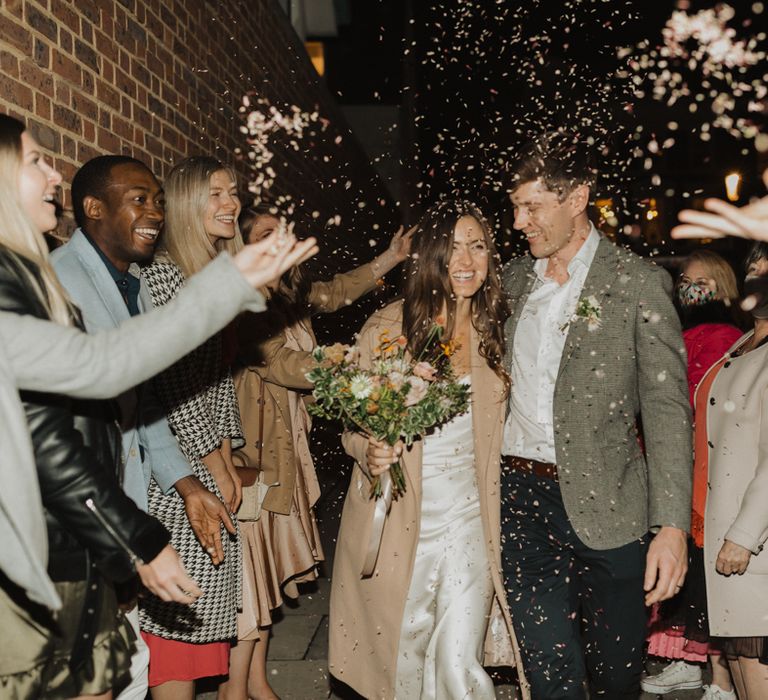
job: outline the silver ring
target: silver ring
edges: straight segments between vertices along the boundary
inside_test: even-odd
[[[269,248],[268,252],[271,256],[275,256],[279,253],[280,247],[276,244],[274,244]]]
[[[212,554],[216,551],[214,547],[208,547],[207,546],[206,551],[208,554]]]

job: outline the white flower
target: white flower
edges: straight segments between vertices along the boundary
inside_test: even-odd
[[[429,383],[417,377],[413,376],[408,379],[409,386],[410,388],[404,403],[406,407],[409,407],[415,405],[425,397],[428,391]]]
[[[601,313],[602,309],[598,300],[593,294],[588,297],[582,298],[577,305],[576,310],[574,315],[574,319],[579,318],[583,319],[587,321],[587,327],[589,331],[595,331],[601,327]]]
[[[367,398],[371,393],[373,389],[373,384],[368,376],[361,374],[356,374],[351,378],[349,387],[350,391],[354,398],[359,399]]]

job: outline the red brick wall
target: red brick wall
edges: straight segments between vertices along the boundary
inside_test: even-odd
[[[300,227],[320,235],[325,245],[319,265],[332,269],[357,254],[366,260],[371,254],[370,240],[394,225],[396,212],[373,168],[349,131],[344,118],[309,61],[303,46],[275,0],[3,0],[0,15],[0,109],[26,120],[63,175],[65,192],[78,165],[99,153],[126,153],[147,162],[161,178],[179,157],[208,152],[230,162],[237,147],[245,148],[238,108],[244,93],[254,90],[280,108],[293,104],[308,112],[318,110],[328,127],[305,135],[297,151],[285,144],[275,144],[273,166],[277,174],[273,194],[290,194],[299,205],[296,213]],[[325,226],[326,220],[340,214],[341,226]],[[344,248],[344,261],[334,254]]]

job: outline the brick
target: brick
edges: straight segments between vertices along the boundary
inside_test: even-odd
[[[50,0],[50,9],[51,13],[60,26],[64,26],[73,32],[79,31],[80,25],[80,21],[79,17],[73,8],[71,0]]]
[[[105,109],[99,109],[99,118],[98,122],[99,126],[110,131],[111,127],[111,115],[109,111]]]
[[[15,79],[0,73],[0,99],[5,100],[19,109],[28,111],[32,111],[34,106],[33,92],[31,88]]]
[[[87,43],[92,45],[94,42],[94,26],[91,22],[81,21],[81,38]]]
[[[154,95],[150,94],[148,98],[148,107],[150,111],[159,117],[163,119],[167,119],[167,108],[165,103]]]
[[[128,32],[137,44],[146,44],[147,39],[146,30],[134,20],[128,17],[127,28]]]
[[[38,38],[35,38],[33,48],[33,59],[38,66],[46,69],[50,68],[50,49],[48,44]]]
[[[131,65],[131,74],[141,85],[149,86],[150,82],[150,73],[146,66],[133,59]]]
[[[0,23],[0,42],[7,43],[23,52],[27,54],[30,52],[32,44],[32,36],[30,30],[25,26],[7,17],[3,17]]]
[[[62,78],[74,84],[80,85],[82,77],[82,71],[75,61],[65,55],[58,50],[54,50],[52,65],[53,72]]]
[[[41,93],[35,93],[35,114],[43,120],[50,122],[52,114],[52,104],[50,99]]]
[[[74,139],[67,135],[63,134],[61,135],[62,143],[62,154],[66,157],[70,159],[74,159],[76,155],[76,143]]]
[[[71,97],[70,87],[64,82],[60,80],[57,80],[56,83],[55,100],[60,103],[68,105],[70,103]]]
[[[78,59],[81,62],[93,70],[97,72],[99,71],[99,60],[96,51],[87,44],[79,39],[75,39],[75,55]]]
[[[120,138],[110,131],[102,128],[97,128],[97,142],[99,147],[105,151],[110,153],[114,153],[118,151],[120,147]]]
[[[83,121],[83,138],[86,143],[95,143],[96,137],[96,126],[94,122],[88,121]]]
[[[42,34],[52,41],[56,41],[58,37],[58,29],[56,21],[44,12],[27,0],[25,4],[26,14],[26,21],[32,29]]]
[[[135,106],[133,112],[133,117],[136,124],[146,130],[151,130],[152,126],[152,116],[149,112],[142,108]]]
[[[24,60],[20,66],[20,77],[21,81],[49,97],[54,97],[54,79],[50,72],[40,69],[36,64],[28,60]]]
[[[7,76],[15,78],[19,78],[19,70],[18,59],[12,54],[6,51],[0,51],[0,71]]]
[[[101,58],[113,62],[117,62],[118,52],[114,39],[100,30],[96,30],[95,35],[95,45],[97,52],[103,57]],[[102,59],[102,73],[105,69],[105,61]]]
[[[113,87],[103,80],[98,80],[96,88],[96,97],[101,103],[109,106],[118,111],[120,107],[120,95]]]
[[[12,13],[16,18],[22,19],[23,15],[23,7],[22,0],[7,0],[4,4],[5,9]]]
[[[72,34],[63,28],[60,28],[59,33],[59,47],[67,53],[71,54],[73,51],[73,46],[74,44]]]
[[[96,3],[92,0],[77,0],[76,6],[89,22],[98,26],[100,21],[100,12]]]
[[[102,68],[101,75],[106,82],[110,84],[114,84],[114,65],[106,61],[102,61]]]
[[[93,74],[86,70],[82,71],[82,79],[81,84],[84,92],[93,95],[95,90],[95,83]]]
[[[51,128],[50,126],[36,120],[28,119],[27,125],[33,136],[42,147],[47,150],[55,153],[59,152],[60,148],[61,138],[57,131]]]
[[[92,121],[97,121],[99,110],[96,102],[90,99],[81,93],[73,90],[72,94],[71,103],[72,110],[85,119]]]
[[[117,88],[128,96],[135,97],[136,91],[136,84],[134,80],[127,75],[122,70],[118,69],[115,72],[115,84]]]
[[[54,104],[53,109],[53,118],[56,125],[60,128],[79,134],[82,128],[80,116],[72,110],[60,104]]]
[[[113,115],[112,124],[113,132],[118,136],[125,139],[131,139],[133,134],[131,123],[124,118]]]
[[[79,163],[84,163],[101,154],[101,151],[96,149],[90,144],[79,141],[77,145],[77,159]]]

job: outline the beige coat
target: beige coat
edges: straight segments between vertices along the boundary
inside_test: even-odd
[[[768,345],[764,345],[742,356],[731,358],[718,373],[711,388],[707,405],[707,437],[710,445],[708,459],[708,489],[705,513],[704,552],[710,632],[715,636],[768,636],[768,554],[762,549],[768,535]],[[745,574],[724,576],[715,571],[716,558],[725,538],[754,552]],[[734,347],[744,342],[752,334],[747,334]]]
[[[420,529],[421,475],[421,444],[418,440],[403,456],[407,492],[391,506],[375,571],[371,577],[362,580],[360,574],[369,537],[374,502],[369,496],[369,478],[365,457],[367,438],[349,431],[342,436],[345,449],[356,460],[344,506],[335,557],[331,591],[329,668],[332,674],[367,698],[393,698],[399,641],[405,605],[410,584]],[[509,633],[518,673],[524,678],[518,648],[506,602],[500,563],[500,449],[505,411],[503,383],[478,354],[476,335],[472,335],[472,410],[475,456],[481,511],[496,597],[503,612],[503,628]],[[395,303],[374,314],[361,331],[358,343],[361,349],[361,363],[369,361],[380,334],[386,329],[393,338],[401,333],[402,303]],[[486,642],[486,663],[490,660]]]
[[[287,337],[286,320],[276,313],[268,311],[260,314],[245,314],[238,323],[238,348],[240,369],[234,373],[234,377],[246,445],[237,452],[240,460],[250,466],[257,466],[261,383],[264,382],[264,411],[262,464],[264,484],[280,484],[270,489],[263,504],[264,510],[289,515],[296,478],[297,454],[291,428],[292,423],[289,407],[289,392],[295,391],[308,392],[313,387],[304,375],[312,368],[311,352],[294,349]],[[375,287],[376,281],[371,264],[366,264],[352,271],[337,275],[330,282],[316,282],[312,284],[309,299],[311,311],[319,313],[331,312],[351,303]],[[299,320],[314,342],[315,338],[309,318]]]

